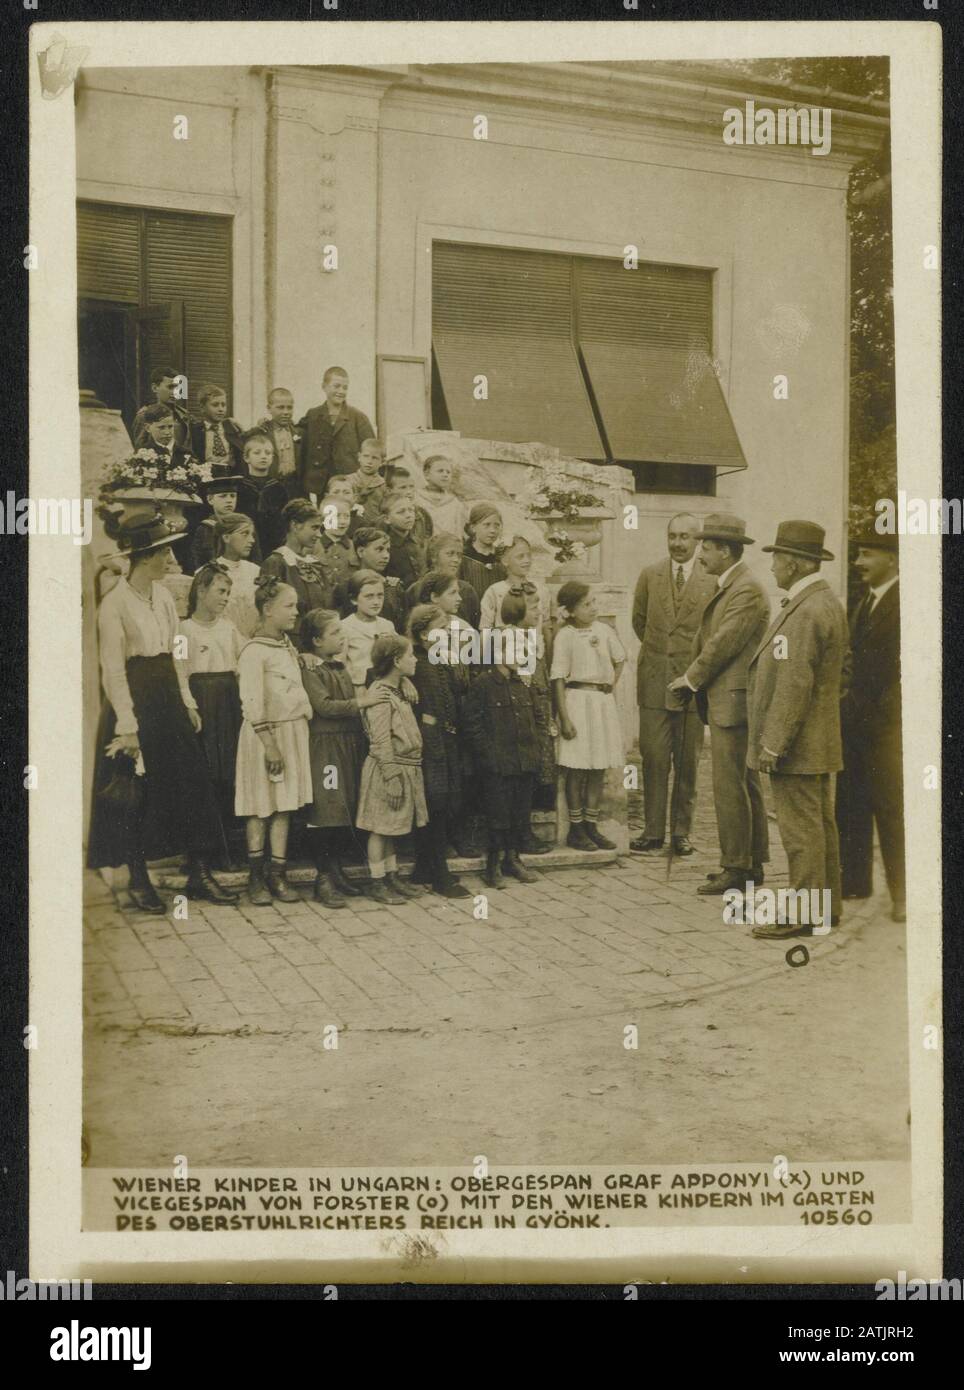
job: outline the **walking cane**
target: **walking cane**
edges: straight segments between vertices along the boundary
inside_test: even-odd
[[[682,718],[679,722],[679,733],[674,735],[673,758],[673,788],[671,797],[669,847],[666,876],[667,882],[670,880],[675,856],[675,827],[679,796],[681,767],[685,737],[686,720],[689,712],[689,704],[693,691],[686,690],[679,693],[682,703]]]

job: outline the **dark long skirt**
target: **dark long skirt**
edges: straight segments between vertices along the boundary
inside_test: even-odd
[[[232,670],[209,673],[196,673],[190,677],[190,688],[196,702],[202,723],[200,741],[210,774],[216,784],[234,787],[238,744],[242,718],[237,676]]]
[[[106,748],[115,735],[116,717],[109,703],[104,703],[99,724],[87,862],[88,868],[117,867],[142,854],[149,861],[186,853],[210,855],[223,846],[223,835],[214,788],[197,735],[193,731],[181,695],[171,654],[128,659],[126,668],[144,764],[143,805],[138,814],[119,814],[98,794],[111,781],[115,771],[114,759],[106,757]]]

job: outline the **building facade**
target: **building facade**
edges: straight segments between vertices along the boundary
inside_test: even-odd
[[[422,66],[85,70],[77,85],[79,382],[129,421],[148,394],[150,366],[170,363],[187,373],[192,398],[206,379],[226,386],[231,412],[246,426],[263,414],[268,390],[280,384],[294,391],[297,416],[320,400],[323,369],[336,362],[351,374],[350,400],[372,417],[391,454],[411,447],[411,431],[430,428],[499,447],[540,443],[566,457],[619,467],[618,509],[592,562],[633,660],[627,599],[639,568],[662,554],[665,522],[677,510],[733,509],[747,518],[749,534],[768,541],[780,517],[805,516],[823,524],[837,560],[826,573],[843,593],[848,449],[849,327],[847,180],[853,163],[882,140],[888,123],[881,104],[838,98],[828,154],[804,145],[733,146],[722,139],[728,109],[802,107],[827,97],[764,82],[744,91],[732,73],[684,64],[532,64]],[[624,504],[637,508],[638,525],[624,525]]]

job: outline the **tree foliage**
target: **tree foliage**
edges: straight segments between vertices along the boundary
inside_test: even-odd
[[[884,140],[880,149],[854,166],[850,176],[848,199],[851,263],[850,451],[849,516],[851,536],[872,522],[875,500],[897,493],[894,352],[892,216],[889,140]],[[749,60],[725,64],[734,72],[817,89],[809,103],[818,106],[821,93],[827,105],[847,108],[847,97],[889,101],[889,60],[883,57]]]

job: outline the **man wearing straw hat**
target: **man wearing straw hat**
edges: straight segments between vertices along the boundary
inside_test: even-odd
[[[830,926],[839,920],[841,893],[839,842],[835,814],[835,776],[842,766],[840,715],[841,676],[848,647],[847,622],[842,605],[820,573],[821,563],[834,558],[824,547],[824,529],[811,521],[792,520],[779,523],[775,543],[762,549],[773,555],[772,570],[778,587],[784,591],[781,606],[751,658],[749,668],[748,703],[749,730],[748,765],[757,771],[769,773],[778,824],[789,863],[789,888],[830,895]],[[768,939],[811,934],[812,916],[807,921],[754,926],[752,935]]]
[[[758,774],[747,767],[747,669],[750,656],[760,642],[769,620],[769,604],[764,590],[743,561],[743,548],[755,542],[745,534],[745,521],[731,513],[708,514],[698,535],[702,543],[698,560],[706,573],[715,577],[717,587],[704,608],[694,644],[694,657],[684,674],[670,683],[669,690],[682,694],[687,690],[696,692],[697,711],[710,730],[713,789],[721,853],[721,872],[712,874],[696,891],[702,895],[722,895],[732,888],[744,889],[748,878],[760,884],[763,880],[763,863],[769,859],[768,833],[764,801]]]

